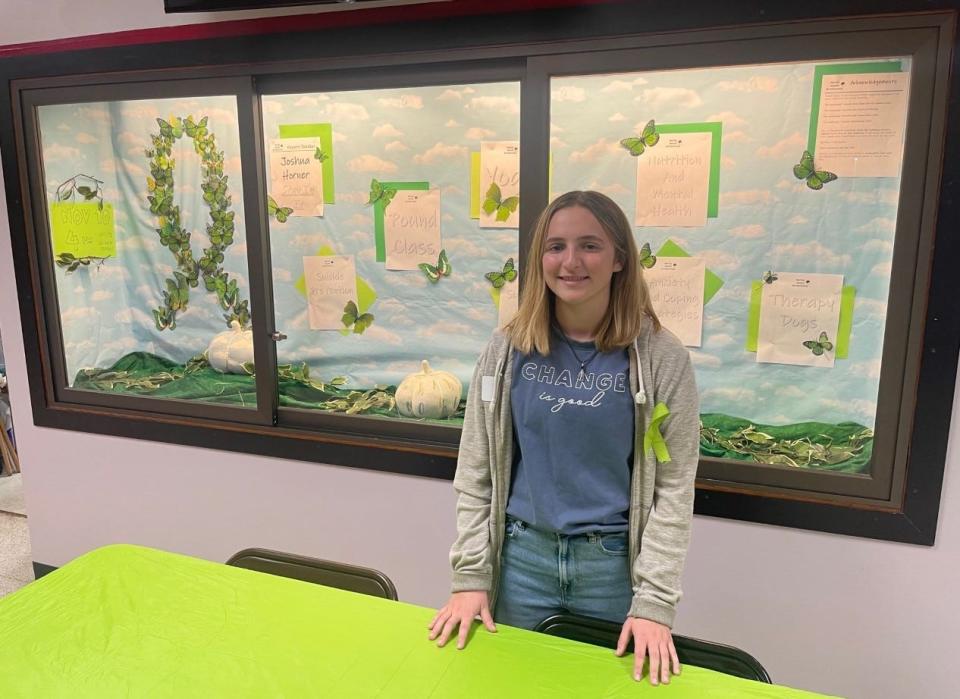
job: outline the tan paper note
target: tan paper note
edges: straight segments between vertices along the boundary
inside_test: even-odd
[[[880,73],[824,75],[822,81],[815,153],[815,168],[835,173],[838,177],[895,177],[899,175],[902,156],[909,83],[909,73]]]
[[[768,362],[807,366],[834,367],[835,346],[839,321],[843,275],[825,274],[810,274],[778,272],[773,283],[763,284],[756,358],[757,362]]]
[[[308,302],[309,328],[317,330],[338,330],[344,327],[342,320],[347,303],[351,301],[356,302],[358,297],[357,292],[355,261],[353,255],[303,256],[303,263]]]
[[[480,157],[480,191],[481,203],[479,223],[480,228],[519,228],[519,141],[501,141],[499,142],[481,142]]]
[[[711,158],[712,134],[708,132],[694,133],[662,134],[658,144],[637,157],[637,189],[635,226],[694,227],[705,226],[707,217],[708,192]]]
[[[650,291],[651,301],[655,311],[662,324],[679,338],[684,345],[698,347],[702,344],[702,330],[704,299],[705,259],[698,257],[659,257],[654,267],[643,271]]]
[[[394,270],[417,270],[420,263],[437,264],[442,244],[440,220],[440,189],[424,191],[401,190],[397,193],[384,211],[384,233],[386,252],[385,269]]]
[[[287,138],[273,140],[270,144],[270,171],[271,183],[270,194],[280,207],[288,207],[293,209],[292,216],[322,216],[324,212],[322,169],[321,162],[315,157],[315,151],[320,145],[319,138]]]

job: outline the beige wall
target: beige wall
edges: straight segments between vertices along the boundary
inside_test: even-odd
[[[446,555],[453,534],[453,496],[448,482],[33,427],[5,204],[0,200],[0,317],[22,465],[34,559],[57,566],[94,547],[113,542],[133,542],[221,561],[245,546],[264,546],[376,566],[392,576],[404,601],[435,606],[445,598],[448,577]],[[956,685],[949,675],[960,625],[960,603],[954,582],[960,578],[960,446],[960,419],[954,415],[936,547],[926,548],[701,517],[696,517],[677,631],[743,647],[758,656],[778,682],[848,697],[943,697],[956,695]],[[104,0],[95,21],[75,11],[75,3],[58,0],[34,0],[29,18],[5,15],[0,44],[159,25],[172,22],[158,11],[159,0]]]

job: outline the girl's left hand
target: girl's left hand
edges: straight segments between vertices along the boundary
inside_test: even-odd
[[[668,685],[671,674],[680,674],[680,664],[669,627],[647,619],[628,617],[623,626],[616,649],[616,656],[622,656],[626,651],[632,636],[634,643],[635,658],[634,669],[634,680],[641,681],[645,657],[649,656],[649,676],[651,685],[657,685],[661,682]]]

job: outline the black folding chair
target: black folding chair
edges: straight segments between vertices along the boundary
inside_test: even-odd
[[[256,548],[250,548],[238,552],[227,561],[229,565],[355,592],[396,601],[398,597],[395,586],[387,576],[374,569],[271,550]]]
[[[712,670],[742,678],[772,684],[769,674],[757,660],[746,652],[734,647],[673,634],[674,644],[681,664],[687,664]],[[622,625],[612,622],[571,614],[558,614],[545,619],[534,630],[551,635],[609,648],[616,648]]]

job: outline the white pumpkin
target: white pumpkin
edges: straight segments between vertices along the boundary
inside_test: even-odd
[[[214,336],[206,352],[208,361],[213,368],[222,373],[231,373],[240,374],[247,373],[242,366],[246,363],[253,363],[254,358],[252,330],[243,330],[238,321],[234,320],[231,324],[231,329]]]
[[[401,415],[408,417],[439,419],[449,417],[457,411],[461,399],[462,385],[459,379],[447,371],[432,371],[428,363],[425,359],[421,365],[421,371],[407,376],[399,385],[395,396],[397,407]]]

